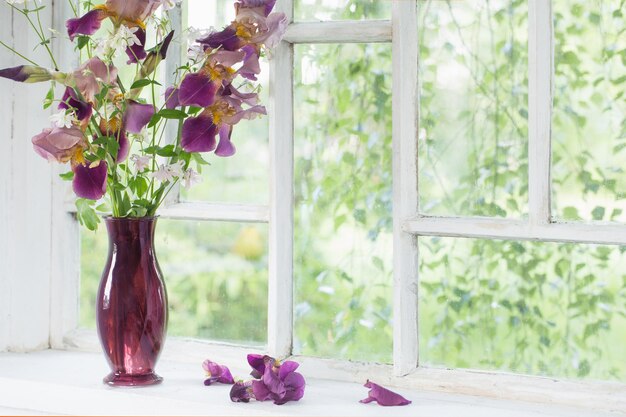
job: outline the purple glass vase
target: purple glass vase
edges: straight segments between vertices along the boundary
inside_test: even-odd
[[[161,383],[162,378],[153,371],[163,346],[166,333],[168,315],[167,310],[167,296],[162,274],[155,255],[153,242],[156,218],[119,218],[107,217],[105,221],[109,238],[109,250],[108,259],[104,269],[98,291],[96,313],[99,338],[112,372],[103,379],[106,384],[117,386],[141,386]]]

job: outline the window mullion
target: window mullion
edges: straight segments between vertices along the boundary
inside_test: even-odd
[[[393,37],[392,48],[393,70],[393,213],[394,232],[393,257],[394,285],[394,326],[393,349],[394,371],[395,375],[404,375],[414,370],[418,363],[417,295],[418,287],[417,237],[403,231],[402,225],[403,221],[417,214],[417,171],[418,61],[417,1],[397,1],[393,3],[392,25]]]
[[[270,190],[269,257],[268,264],[269,272],[268,295],[268,354],[277,357],[284,357],[291,354],[293,338],[293,238],[294,234],[293,205],[294,160],[293,153],[294,134],[293,109],[293,44],[283,41],[272,52],[270,67],[269,105],[270,109],[269,130],[270,154]],[[276,11],[285,13],[289,22],[293,22],[293,0],[282,0],[277,3]]]
[[[529,219],[531,226],[538,226],[550,223],[551,217],[551,180],[550,176],[551,160],[551,132],[553,69],[553,33],[551,0],[529,0],[529,44],[528,48],[529,60],[529,166]]]
[[[172,42],[169,47],[168,54],[166,58],[165,72],[164,77],[166,86],[171,86],[177,84],[177,69],[181,66],[181,62],[185,62],[184,55],[186,48],[186,36],[184,36],[183,14],[187,12],[182,9],[187,7],[187,3],[183,2],[169,11],[169,17],[174,33],[182,40],[179,42]],[[164,206],[174,204],[180,201],[180,182],[176,182],[173,186],[171,190],[164,200]],[[166,131],[166,141],[171,144],[176,140],[178,133],[178,123],[174,123],[170,121],[167,126]]]
[[[392,33],[391,21],[387,20],[365,20],[361,21],[339,21],[317,22],[300,22],[291,24],[285,35],[285,40],[291,43],[303,43],[307,44],[324,43],[363,43],[390,42]]]

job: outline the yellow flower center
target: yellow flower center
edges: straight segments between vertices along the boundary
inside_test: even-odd
[[[237,25],[236,32],[237,37],[247,40],[248,40],[252,37],[252,33],[251,28],[242,23],[238,23]]]
[[[226,117],[233,116],[237,111],[232,107],[225,101],[218,101],[213,105],[208,108],[208,110],[210,113],[214,124],[217,125]]]

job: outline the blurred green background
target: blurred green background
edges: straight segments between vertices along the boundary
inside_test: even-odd
[[[296,45],[295,50],[295,231],[294,242],[295,300],[295,352],[308,355],[390,363],[392,350],[391,44]],[[617,246],[420,237],[419,294],[420,363],[424,365],[502,370],[537,375],[626,381],[626,248]],[[419,168],[420,210],[425,215],[488,216],[523,219],[527,216],[528,182],[528,12],[526,0],[485,0],[447,1],[419,0],[420,96]],[[621,0],[555,0],[555,82],[552,138],[553,217],[566,221],[624,221],[626,178],[623,171],[626,161],[626,7]],[[266,343],[267,279],[267,225],[160,220],[157,229],[157,252],[167,283],[170,300],[170,334],[260,345]],[[181,196],[186,200],[266,204],[268,200],[268,165],[267,122],[266,118],[236,126],[234,139],[239,154],[224,161],[210,154],[203,184]],[[390,19],[391,2],[382,0],[296,0],[296,19]],[[106,234],[103,227],[95,234],[82,231],[81,325],[94,328],[95,291],[106,256]],[[230,2],[190,0],[189,25],[217,25],[232,16]],[[267,66],[261,82],[267,86]]]

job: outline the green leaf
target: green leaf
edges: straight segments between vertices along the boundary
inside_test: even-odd
[[[97,230],[98,225],[100,220],[92,206],[96,202],[94,201],[80,198],[76,200],[77,216],[79,222],[83,225],[89,230],[93,231]]]
[[[51,86],[44,100],[43,110],[44,109],[48,109],[52,104],[54,100],[54,86]]]
[[[79,36],[77,39],[77,49],[81,50],[82,49],[89,43],[89,37],[85,36]]]
[[[593,220],[599,221],[602,220],[605,214],[605,208],[603,207],[597,206],[592,210],[592,214]]]
[[[181,120],[189,116],[188,115],[188,114],[181,110],[173,109],[163,109],[156,114],[162,117],[162,118],[171,119],[177,119]]]
[[[568,220],[580,220],[581,218],[576,207],[568,206],[563,209],[563,216]]]
[[[196,163],[200,166],[201,165],[210,165],[210,163],[204,159],[200,153],[191,153],[192,157]]]
[[[153,84],[161,86],[162,84],[155,80],[147,79],[141,79],[136,81],[131,85],[130,89],[136,89],[145,87],[151,84]]]
[[[59,175],[60,178],[66,181],[72,181],[74,177],[74,172],[72,171],[70,171]]]
[[[158,124],[159,122],[162,118],[160,114],[158,113],[156,113],[151,119],[147,126],[147,128],[151,128]]]
[[[174,151],[175,147],[172,143],[163,147],[157,147],[156,152],[157,155],[164,157],[173,157],[178,155],[178,153]]]

